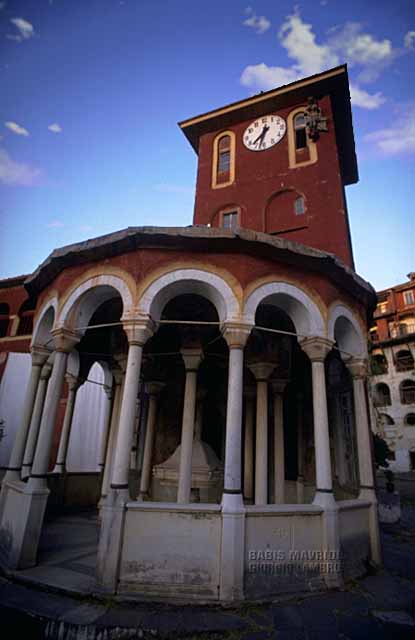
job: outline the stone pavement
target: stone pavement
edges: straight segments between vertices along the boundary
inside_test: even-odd
[[[101,601],[86,595],[75,597],[69,593],[58,593],[61,583],[83,586],[84,593],[90,589],[95,550],[96,524],[92,518],[81,527],[79,518],[72,516],[67,533],[67,545],[61,543],[58,525],[49,524],[41,553],[40,566],[25,573],[19,582],[0,579],[0,607],[3,637],[21,636],[35,640],[46,638],[65,640],[106,640],[143,638],[235,640],[316,640],[324,639],[359,640],[365,638],[411,640],[415,638],[415,506],[404,506],[401,524],[382,526],[382,537],[386,568],[378,573],[348,584],[344,590],[293,598],[273,603],[244,605],[239,608],[164,605],[151,603],[131,603],[112,600]],[[34,588],[34,583],[41,582],[42,575],[49,578],[50,590]],[[78,546],[74,548],[71,527],[78,532],[77,542]],[[3,633],[10,626],[13,632]]]

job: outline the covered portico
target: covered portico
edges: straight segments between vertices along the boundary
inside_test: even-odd
[[[94,361],[105,361],[107,398],[100,458],[102,468],[97,578],[102,590],[112,593],[132,593],[139,597],[172,598],[229,602],[301,589],[312,583],[320,588],[340,585],[344,576],[361,574],[367,558],[379,565],[380,557],[365,389],[366,348],[363,330],[355,312],[342,302],[326,307],[317,294],[301,284],[266,277],[241,288],[236,279],[212,266],[191,264],[150,274],[140,284],[120,271],[96,273],[76,284],[59,300],[48,299],[38,313],[32,343],[32,373],[27,393],[25,415],[2,490],[1,534],[3,564],[16,570],[34,565],[48,496],[48,469],[58,405],[66,377],[69,392],[55,472],[63,472],[77,388]],[[341,374],[341,392],[352,399],[349,442],[354,454],[349,468],[339,471],[345,448],[338,387],[332,370]],[[29,445],[34,451],[34,461],[24,460]]]

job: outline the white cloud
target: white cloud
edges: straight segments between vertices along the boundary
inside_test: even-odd
[[[415,44],[415,31],[408,31],[404,37],[404,44],[405,48],[413,49]]]
[[[0,149],[0,181],[7,185],[16,186],[32,186],[36,185],[42,172],[38,168],[22,163],[15,162],[4,149]]]
[[[332,29],[328,42],[329,47],[344,59],[348,63],[349,67],[360,67],[358,78],[359,82],[372,82],[377,79],[385,68],[391,64],[400,53],[398,49],[394,49],[390,40],[386,38],[379,40],[370,34],[362,32],[362,24],[349,22],[341,28]]]
[[[7,128],[11,131],[17,135],[25,136],[29,136],[30,135],[28,131],[28,130],[23,127],[12,121],[8,121],[4,123]]]
[[[58,133],[57,134],[62,132],[62,130],[61,126],[57,123],[54,123],[48,126],[48,130],[54,133]]]
[[[62,221],[58,219],[55,219],[45,225],[48,228],[60,228],[65,227],[65,223]]]
[[[320,45],[316,43],[316,38],[312,30],[312,25],[303,22],[300,15],[296,13],[287,17],[280,30],[279,35],[279,39],[282,45],[287,51],[288,56],[296,62],[295,67],[304,75],[311,75],[339,64],[339,59],[331,50],[328,45]]]
[[[398,116],[391,127],[382,129],[371,133],[365,136],[365,141],[374,143],[377,148],[383,153],[387,155],[394,155],[406,153],[415,153],[415,105],[411,105],[405,112]]]
[[[276,67],[268,66],[264,63],[261,63],[256,65],[248,65],[242,73],[240,80],[241,84],[245,86],[260,90],[269,90],[275,87],[291,83],[300,77],[300,75],[295,69],[291,68]]]
[[[271,26],[271,22],[264,16],[257,16],[251,7],[247,7],[245,11],[248,17],[243,23],[244,25],[254,29],[257,34],[262,34],[268,30]]]
[[[32,24],[26,20],[22,18],[13,18],[9,21],[19,30],[19,36],[15,36],[11,38],[20,41],[24,40],[29,39],[34,36],[35,32]]]
[[[393,53],[392,42],[388,39],[378,40],[370,34],[366,33],[362,33],[362,26],[358,23],[347,22],[343,28],[335,30],[334,35],[329,39],[328,44],[332,50],[340,51],[346,58],[349,64],[360,64],[362,65],[381,62],[391,57]]]
[[[337,65],[346,58],[352,66],[358,63],[362,66],[362,71],[358,78],[361,82],[374,78],[387,63],[396,55],[389,40],[377,40],[369,34],[361,33],[361,25],[349,23],[341,29],[337,28],[331,29],[329,39],[322,43],[318,42],[310,24],[303,21],[297,9],[292,15],[287,16],[278,34],[279,42],[286,51],[293,64],[287,67],[269,66],[264,63],[249,65],[243,70],[240,79],[241,84],[259,90],[266,90],[292,82],[302,77],[316,74]],[[355,85],[351,89],[353,105],[368,109],[376,109],[386,100],[380,92],[371,94]]]
[[[355,106],[361,107],[369,110],[373,110],[378,108],[385,102],[385,98],[380,91],[374,94],[370,94],[366,91],[351,83],[350,86],[350,92],[352,104]]]

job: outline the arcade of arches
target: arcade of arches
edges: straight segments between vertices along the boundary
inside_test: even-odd
[[[358,575],[367,559],[380,564],[380,554],[365,390],[366,358],[364,335],[351,310],[340,303],[327,310],[327,325],[318,306],[302,289],[283,282],[261,284],[246,294],[242,308],[230,285],[213,273],[190,270],[152,280],[136,304],[126,281],[105,275],[70,290],[62,301],[52,299],[36,312],[32,344],[32,367],[21,428],[17,435],[1,495],[1,550],[4,563],[14,571],[34,565],[51,483],[49,469],[59,402],[65,388],[68,397],[54,468],[55,474],[64,474],[77,391],[96,362],[102,366],[105,396],[99,452],[100,516],[97,580],[106,592],[148,593],[161,598],[177,593],[188,599],[232,601],[276,593],[291,588],[293,576],[277,574],[267,579],[253,569],[249,559],[256,550],[283,548],[287,554],[302,549],[339,560],[334,568],[313,577],[330,586],[340,585],[343,575]],[[299,587],[309,576],[296,577]]]

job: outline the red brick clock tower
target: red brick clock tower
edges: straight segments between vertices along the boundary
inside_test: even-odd
[[[353,261],[344,186],[358,181],[347,73],[347,66],[341,66],[331,70],[249,98],[181,122],[180,126],[198,155],[198,167],[194,219],[194,223],[216,227],[234,228],[238,226],[285,238],[335,254],[347,265],[353,267]]]

